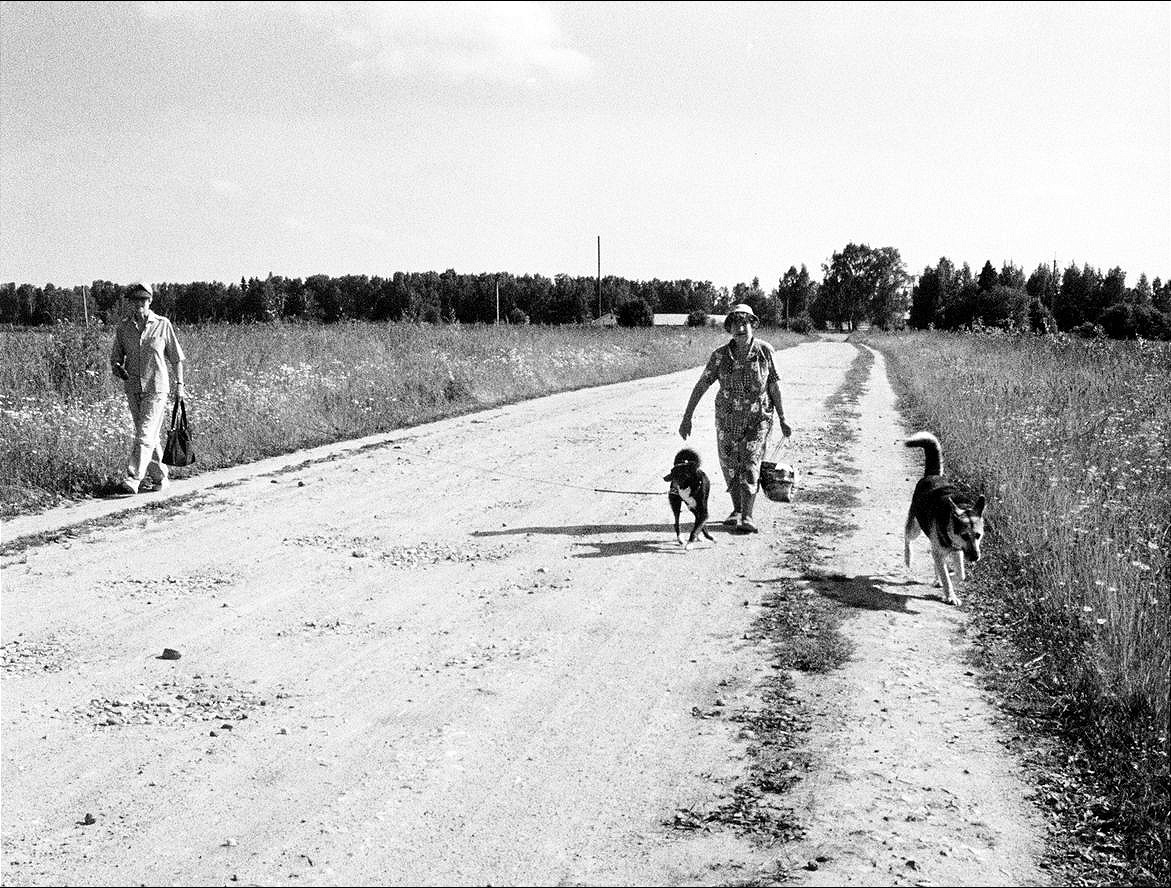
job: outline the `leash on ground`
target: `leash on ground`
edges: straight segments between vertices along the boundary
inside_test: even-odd
[[[563,488],[581,490],[589,492],[635,496],[663,496],[666,491],[623,490],[588,486],[559,481],[495,469],[482,468],[464,461],[447,460],[428,454],[412,453],[400,444],[390,444],[391,448],[409,458],[425,459],[438,463],[471,469],[485,475],[496,475]]]
[[[496,475],[569,489],[574,489],[597,493],[637,496],[662,496],[664,491],[625,490],[586,486],[500,470],[482,468],[463,461],[447,460],[428,454],[418,454],[412,453],[400,444],[388,442],[387,446],[410,458],[426,459],[439,463],[472,469],[486,475]],[[773,447],[777,455],[787,447],[788,438],[782,435],[780,442]]]

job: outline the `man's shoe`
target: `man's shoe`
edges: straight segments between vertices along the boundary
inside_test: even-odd
[[[734,527],[738,526],[741,520],[741,514],[737,511],[733,511],[723,522],[723,526]]]
[[[153,480],[154,490],[156,492],[164,492],[170,485],[170,478],[162,478]]]
[[[138,488],[129,479],[121,481],[117,489],[117,493],[124,495],[132,495],[137,494]]]
[[[748,534],[757,533],[758,529],[753,522],[751,517],[742,517],[737,529],[738,533]]]

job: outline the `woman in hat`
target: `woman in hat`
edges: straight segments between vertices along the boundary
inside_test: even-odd
[[[165,417],[170,383],[168,363],[175,368],[176,401],[185,397],[183,374],[184,355],[170,320],[149,310],[154,293],[147,284],[133,283],[124,296],[134,309],[116,327],[110,359],[112,371],[123,383],[134,427],[134,437],[128,457],[126,473],[118,488],[122,494],[136,494],[146,480],[161,492],[169,483],[167,467],[162,462],[161,428]]]
[[[790,437],[792,432],[785,420],[778,375],[775,367],[772,346],[754,336],[758,319],[749,304],[737,304],[727,315],[723,326],[732,336],[732,340],[714,351],[692,392],[679,428],[680,435],[685,439],[691,434],[693,412],[703,395],[714,382],[720,383],[715,404],[718,456],[733,504],[733,511],[724,523],[738,533],[757,533],[752,514],[759,481],[759,474],[775,409],[783,435]]]

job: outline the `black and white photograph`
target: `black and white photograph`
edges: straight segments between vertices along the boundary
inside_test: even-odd
[[[1171,2],[0,2],[0,886],[1164,886],[1171,875]]]

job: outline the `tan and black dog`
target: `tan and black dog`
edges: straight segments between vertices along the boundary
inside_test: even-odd
[[[980,495],[974,502],[943,477],[941,447],[937,438],[929,432],[919,432],[905,441],[905,446],[924,449],[925,455],[925,470],[914,491],[905,526],[905,563],[908,568],[911,562],[910,543],[920,529],[930,541],[938,586],[942,586],[946,603],[956,605],[961,604],[948,570],[947,557],[953,556],[959,581],[965,580],[964,561],[977,562],[981,558],[980,546],[984,531],[985,496]]]
[[[695,541],[700,533],[709,541],[715,542],[705,527],[709,515],[708,504],[710,493],[710,480],[700,466],[700,455],[692,448],[683,448],[676,454],[672,471],[662,480],[670,482],[668,497],[674,517],[675,536],[678,543],[688,550]],[[687,543],[683,543],[680,533],[680,515],[683,502],[694,513],[695,521]]]

